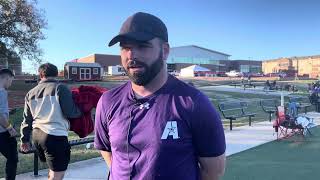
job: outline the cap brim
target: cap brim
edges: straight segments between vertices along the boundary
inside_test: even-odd
[[[154,35],[138,32],[130,32],[132,33],[120,34],[116,36],[110,41],[108,45],[109,47],[114,45],[115,44],[119,42],[128,41],[128,40],[141,42],[148,41],[154,38],[155,37]]]

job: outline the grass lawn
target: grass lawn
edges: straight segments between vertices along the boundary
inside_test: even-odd
[[[231,101],[243,101],[248,102],[248,105],[247,112],[254,113],[256,113],[256,116],[252,118],[253,123],[254,122],[265,121],[269,120],[269,114],[264,112],[261,107],[260,102],[261,99],[276,99],[280,102],[280,96],[273,95],[267,94],[269,95],[259,94],[253,94],[237,92],[216,91],[214,90],[202,90],[202,92],[206,94],[209,98],[220,114],[222,118],[223,118],[222,114],[221,113],[218,109],[218,105],[220,102]],[[248,117],[244,117],[246,118],[240,118],[235,121],[233,121],[233,126],[239,126],[248,125],[249,119],[248,121]],[[227,128],[229,127],[229,120],[225,119],[222,119],[223,122],[224,127]],[[315,107],[313,106],[309,108],[308,107],[308,111],[315,111]],[[289,102],[289,98],[286,96],[284,100],[286,101],[284,102]],[[301,112],[303,111],[298,111]]]
[[[208,91],[203,91],[209,98],[220,114],[221,118],[223,118],[222,114],[221,113],[218,109],[218,103],[228,101],[233,101],[231,100],[238,101],[247,101],[249,106],[248,108],[248,112],[255,113],[256,113],[256,116],[252,118],[253,123],[254,122],[263,121],[269,120],[269,114],[265,113],[262,109],[260,105],[260,99],[267,99],[278,98],[279,100],[279,97],[270,95],[252,94],[246,94],[235,92],[227,92],[215,91],[212,90]],[[238,120],[234,121],[233,122],[233,126],[239,126],[248,125],[249,121],[247,117],[245,118],[239,118]],[[225,119],[223,119],[223,124],[225,128],[229,128],[229,120]]]
[[[290,139],[271,142],[243,152],[232,155],[227,158],[227,165],[225,175],[222,179],[225,180],[293,180],[302,179],[307,180],[318,179],[320,176],[319,166],[320,158],[320,127],[317,127],[311,130],[314,136],[309,136],[304,140],[299,137],[293,137]]]
[[[125,83],[127,81],[87,81],[85,82],[77,82],[69,84],[65,84],[69,87],[77,87],[81,85],[94,86],[100,86],[105,88],[110,89]]]
[[[25,81],[23,80],[14,80],[12,83],[11,88],[10,86],[9,90],[14,91],[20,91],[27,92],[38,84],[34,83],[25,83]]]

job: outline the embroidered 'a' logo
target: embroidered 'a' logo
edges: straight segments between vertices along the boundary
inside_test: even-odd
[[[161,139],[166,139],[169,137],[167,136],[172,136],[173,139],[179,139],[178,131],[177,122],[175,121],[168,121],[163,132]]]

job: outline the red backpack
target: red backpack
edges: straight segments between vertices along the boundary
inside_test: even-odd
[[[77,118],[70,118],[70,130],[75,132],[81,138],[83,138],[87,136],[94,131],[94,124],[93,120],[92,113],[91,114],[92,109],[96,107],[99,100],[103,92],[107,91],[107,89],[95,86],[81,86],[78,88],[73,88],[71,89],[73,97],[74,100],[76,104],[81,110],[83,114],[81,117]]]

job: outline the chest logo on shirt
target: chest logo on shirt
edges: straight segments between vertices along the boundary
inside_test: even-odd
[[[177,122],[175,121],[168,121],[166,125],[162,134],[161,139],[166,139],[170,136],[172,136],[173,139],[179,139],[178,131]]]

